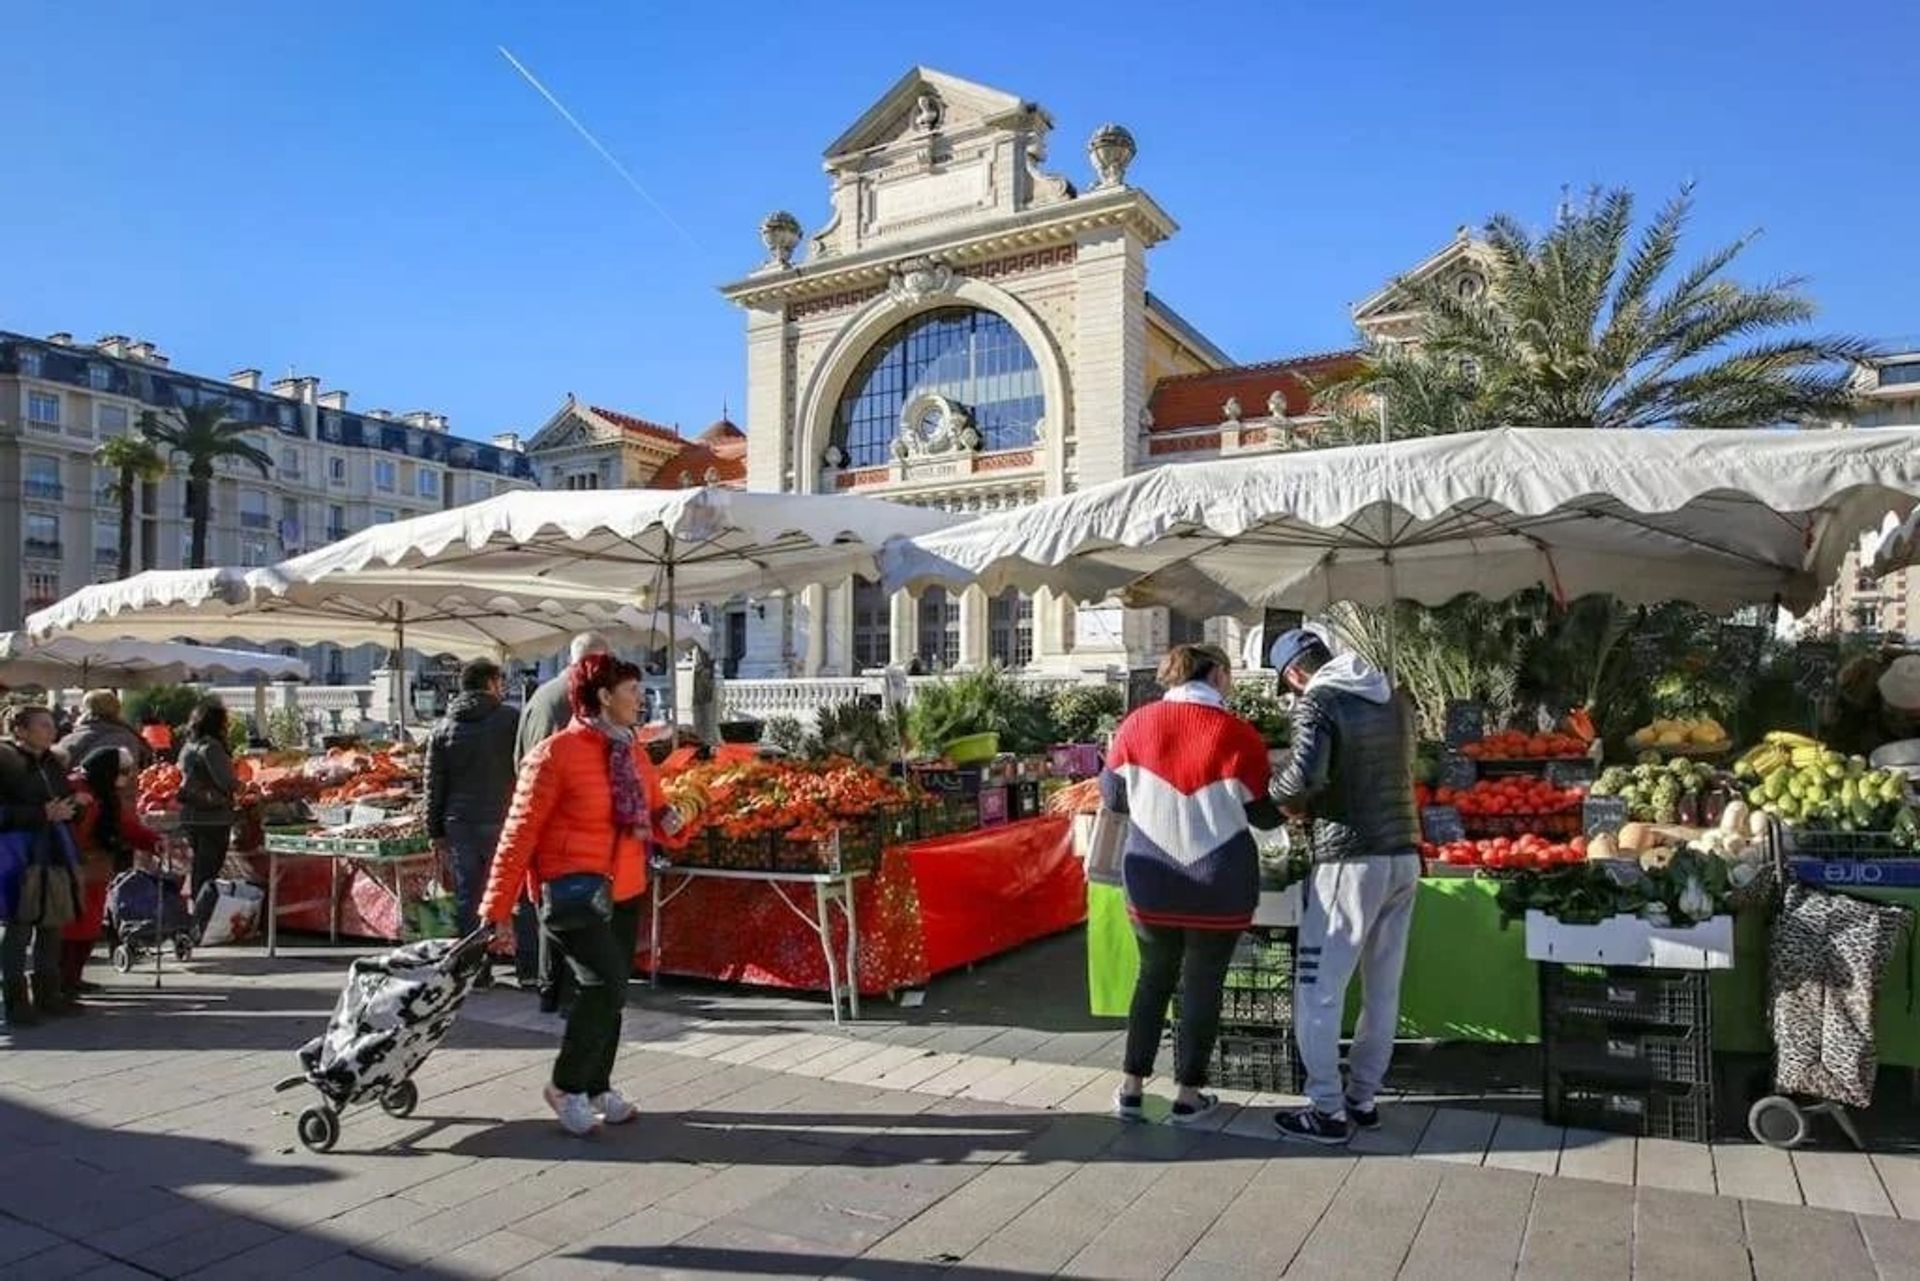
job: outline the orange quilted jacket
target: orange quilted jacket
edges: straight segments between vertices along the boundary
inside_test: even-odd
[[[592,873],[610,876],[614,901],[622,902],[641,894],[647,887],[647,853],[639,838],[615,829],[606,739],[592,725],[578,721],[534,747],[523,763],[479,912],[483,920],[505,925],[524,887],[537,904],[542,883],[570,874]],[[661,821],[667,807],[657,773],[638,742],[632,755],[651,817],[655,842],[672,848],[680,843],[661,832]]]

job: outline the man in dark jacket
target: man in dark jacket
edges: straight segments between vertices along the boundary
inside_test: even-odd
[[[1297,629],[1275,640],[1270,661],[1294,694],[1291,754],[1269,788],[1274,802],[1288,815],[1313,819],[1313,866],[1305,891],[1295,989],[1295,1033],[1307,1080],[1308,1107],[1274,1118],[1284,1138],[1328,1145],[1347,1143],[1353,1127],[1371,1128],[1380,1122],[1375,1101],[1391,1059],[1411,916],[1421,869],[1418,854],[1420,831],[1412,779],[1416,742],[1412,709],[1378,670],[1354,653],[1335,657],[1318,634]],[[1347,987],[1358,968],[1364,1000],[1349,1054],[1347,1084],[1340,1077],[1339,1044]]]
[[[588,655],[609,653],[611,648],[605,638],[595,633],[582,633],[571,640],[568,667],[538,687],[527,700],[520,714],[513,761],[515,773],[533,748],[571,723],[572,714],[568,691],[572,667]],[[550,1013],[559,1010],[568,968],[554,965],[545,934],[538,927],[536,907],[523,896],[514,916],[516,974],[522,986],[537,982],[542,1010]]]
[[[457,905],[458,929],[463,937],[478,927],[477,907],[514,790],[514,747],[519,721],[517,710],[503,703],[506,676],[498,664],[482,659],[467,663],[461,674],[461,690],[429,737],[427,749],[426,790],[428,835],[451,874]],[[482,970],[480,986],[490,985],[490,971]]]
[[[52,751],[57,726],[51,710],[40,705],[15,708],[10,721],[11,741],[0,744],[0,831],[41,833],[50,826],[71,821],[77,810],[65,771]],[[61,927],[18,923],[0,918],[0,1007],[6,1029],[31,1027],[40,1015],[64,1012],[72,1007],[62,992],[59,971]],[[27,973],[30,957],[33,976],[33,999],[29,1002]]]

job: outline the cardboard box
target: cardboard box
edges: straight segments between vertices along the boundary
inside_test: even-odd
[[[1619,915],[1594,924],[1568,924],[1533,909],[1525,917],[1526,955],[1531,960],[1557,963],[1696,970],[1733,969],[1733,923],[1731,915],[1717,915],[1706,922],[1684,927],[1659,928],[1637,916]]]

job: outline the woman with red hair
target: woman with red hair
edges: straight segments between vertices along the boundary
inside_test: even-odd
[[[575,663],[568,688],[573,721],[531,751],[523,763],[480,909],[481,918],[498,928],[507,925],[523,887],[538,906],[541,928],[574,977],[578,992],[544,1097],[565,1130],[577,1136],[634,1119],[637,1109],[610,1085],[628,981],[632,973],[650,844],[676,845],[682,820],[666,803],[657,774],[636,735],[643,705],[640,670],[605,653]]]

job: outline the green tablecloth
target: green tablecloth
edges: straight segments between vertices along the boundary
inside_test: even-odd
[[[1434,878],[1421,881],[1403,981],[1400,1026],[1402,1036],[1419,1039],[1518,1042],[1536,1041],[1539,1035],[1537,970],[1525,957],[1524,931],[1517,923],[1503,930],[1495,899],[1498,887],[1491,880]],[[1759,912],[1736,917],[1735,969],[1712,974],[1715,1046],[1726,1051],[1765,1052],[1770,1048],[1765,1019],[1766,922]],[[1116,886],[1089,885],[1087,938],[1091,1008],[1095,1015],[1125,1017],[1137,968],[1137,953],[1121,892]],[[1920,1067],[1920,1012],[1910,980],[1908,945],[1902,944],[1889,967],[1879,1002],[1878,1025],[1882,1063]],[[1920,907],[1920,890],[1863,891],[1863,896]],[[1350,1014],[1358,999],[1358,983],[1349,994]]]

